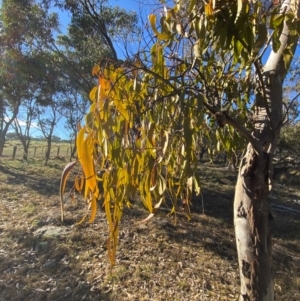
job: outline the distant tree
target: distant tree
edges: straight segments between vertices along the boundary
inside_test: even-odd
[[[17,140],[18,139],[18,135],[14,132],[7,132],[6,137],[7,140]]]
[[[78,126],[81,122],[87,111],[89,104],[83,96],[75,91],[70,90],[68,94],[67,91],[64,95],[64,99],[62,102],[61,113],[67,121],[65,126],[67,130],[70,134],[71,139],[74,143],[73,142],[72,149],[70,155],[70,159],[74,158],[76,153],[76,138],[78,130]]]
[[[66,128],[74,139],[74,146],[72,147],[71,158],[76,154],[76,136],[79,124],[85,115],[90,104],[88,97],[91,88],[95,85],[96,81],[92,76],[91,70],[96,63],[111,61],[118,61],[117,52],[113,42],[119,43],[129,38],[133,39],[134,33],[138,34],[137,15],[133,12],[127,12],[122,8],[109,6],[109,1],[99,0],[93,2],[82,0],[80,1],[58,1],[61,8],[67,9],[71,14],[71,21],[68,27],[67,33],[58,37],[57,46],[55,49],[62,73],[62,80],[65,88],[60,110],[61,114],[66,118]]]
[[[56,142],[56,143],[61,141],[62,140],[61,137],[54,135],[52,135],[52,142]]]
[[[53,137],[53,133],[56,126],[59,121],[62,117],[59,113],[57,109],[57,103],[52,99],[49,103],[49,105],[45,107],[40,107],[38,117],[38,124],[47,143],[47,146],[45,154],[45,165],[48,165],[48,160],[49,162],[51,152]]]
[[[35,100],[33,99],[27,99],[22,102],[22,107],[25,111],[22,119],[16,118],[14,120],[12,124],[13,129],[14,128],[17,135],[23,146],[23,160],[27,160],[28,156],[29,148],[31,140],[31,136],[32,122],[36,119],[37,115],[37,105]]]
[[[299,82],[295,82],[297,78],[300,78],[300,74],[295,75],[295,65],[297,65],[297,57],[296,60],[296,64],[293,64],[293,67],[284,88],[283,109],[283,125],[279,139],[277,149],[275,155],[275,161],[277,168],[284,168],[284,166],[287,171],[288,166],[295,170],[300,168],[300,149],[298,144],[300,137],[300,122],[299,124],[300,108],[299,100],[300,92],[300,87],[298,83]]]
[[[11,125],[17,117],[20,107],[24,101],[32,98],[35,94],[44,76],[44,70],[39,68],[37,64],[40,55],[53,38],[53,33],[57,28],[57,15],[53,14],[48,14],[48,7],[45,1],[37,2],[33,0],[28,0],[24,1],[18,0],[3,0],[1,3],[0,16],[0,53],[1,57],[0,64],[0,79],[1,83],[0,92],[0,155],[2,154],[5,141],[5,136]]]
[[[59,6],[71,12],[72,16],[70,25],[68,31],[68,36],[62,36],[61,40],[64,45],[76,51],[72,53],[82,54],[86,54],[80,58],[80,66],[87,70],[91,62],[95,63],[99,61],[103,58],[110,58],[116,61],[118,57],[114,42],[118,42],[130,39],[137,36],[138,31],[137,20],[137,14],[134,12],[128,12],[118,7],[109,6],[109,0],[95,0],[91,1],[87,0],[81,0],[77,1],[73,0],[57,0]]]

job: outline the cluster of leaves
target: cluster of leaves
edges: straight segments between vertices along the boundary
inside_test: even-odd
[[[118,229],[124,205],[130,206],[130,199],[138,196],[151,214],[146,220],[154,215],[156,210],[167,197],[173,202],[172,212],[176,212],[177,203],[180,199],[187,215],[190,216],[189,206],[193,193],[200,194],[200,182],[197,170],[199,144],[208,141],[210,153],[225,150],[232,154],[243,148],[245,144],[244,136],[250,135],[251,123],[250,115],[254,92],[264,95],[265,91],[253,75],[253,70],[261,75],[260,57],[265,49],[261,49],[267,42],[269,28],[273,29],[273,47],[275,47],[285,19],[291,18],[292,14],[287,13],[284,17],[279,16],[277,7],[268,14],[263,9],[261,2],[231,1],[219,7],[214,6],[215,1],[205,2],[190,1],[188,8],[185,1],[178,1],[172,9],[165,8],[158,27],[155,15],[149,15],[149,22],[157,38],[156,42],[150,49],[136,55],[134,60],[127,64],[102,64],[94,67],[93,72],[98,78],[98,84],[90,93],[91,104],[90,111],[86,116],[85,124],[80,130],[77,137],[78,158],[82,166],[86,183],[84,191],[85,198],[89,199],[92,210],[90,221],[95,217],[97,201],[102,198],[110,229],[108,249],[113,264],[118,237]]]

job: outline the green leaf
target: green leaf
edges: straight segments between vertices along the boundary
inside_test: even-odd
[[[283,58],[286,71],[287,70],[289,69],[291,62],[293,59],[294,55],[291,50],[287,48],[287,50],[286,48],[283,52]]]
[[[240,57],[241,53],[242,53],[243,47],[242,43],[237,39],[234,39],[234,54],[236,57]]]
[[[279,14],[279,15],[272,13],[270,20],[270,28],[275,30],[275,29],[279,28],[283,26],[284,18],[285,20],[285,15],[283,14]]]
[[[268,34],[267,30],[266,25],[265,23],[260,23],[258,26],[257,33],[257,37],[255,43],[255,51],[258,53],[260,49],[264,46],[267,40],[267,36]]]
[[[189,7],[188,12],[191,13],[195,6],[196,2],[196,0],[190,0],[190,4]]]
[[[197,41],[194,45],[193,47],[194,55],[196,58],[200,58],[201,57],[201,53],[199,43],[199,41]]]

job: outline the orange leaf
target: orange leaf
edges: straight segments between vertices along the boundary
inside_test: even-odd
[[[95,65],[92,69],[92,74],[93,76],[97,76],[99,74],[100,70],[100,66],[99,65]]]

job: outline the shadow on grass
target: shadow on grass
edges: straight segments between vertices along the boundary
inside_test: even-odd
[[[1,276],[0,289],[0,300],[13,301],[21,301],[26,300],[43,301],[48,300],[55,301],[100,300],[107,301],[111,300],[108,294],[101,292],[97,286],[87,281],[84,269],[74,255],[70,245],[66,244],[63,239],[47,239],[36,236],[31,233],[25,228],[18,227],[13,229],[5,229],[1,228],[2,246],[0,257],[0,272]]]
[[[205,168],[201,173],[203,179],[202,196],[194,197],[191,207],[192,221],[188,223],[184,221],[176,227],[167,224],[161,227],[169,237],[175,241],[179,241],[184,245],[188,244],[201,243],[205,249],[211,251],[220,256],[229,260],[236,260],[236,246],[234,234],[233,215],[233,206],[235,182],[237,176],[235,171],[230,171],[221,168],[214,171]],[[274,221],[270,222],[274,240],[274,245],[279,240],[285,249],[275,253],[284,255],[284,261],[286,265],[292,267],[295,259],[295,254],[299,254],[300,226],[300,222],[299,215],[281,212],[274,212]],[[291,207],[292,203],[287,201],[299,198],[297,191],[277,185],[269,198],[272,203],[272,197],[276,196],[276,203],[283,206]],[[279,263],[280,257],[275,257],[275,264]],[[177,230],[182,227],[186,229],[184,232]],[[171,208],[170,202],[167,207]],[[296,260],[300,260],[297,256]]]
[[[138,252],[140,246],[132,241],[134,237],[144,236],[155,248],[149,250],[149,253],[159,253],[166,252],[164,248],[167,244],[179,243],[180,248],[188,248],[199,251],[200,257],[204,253],[214,255],[219,259],[224,259],[236,266],[237,258],[233,222],[233,209],[234,187],[236,179],[236,172],[228,171],[224,169],[206,169],[200,170],[202,183],[202,197],[194,197],[191,208],[192,219],[189,223],[181,211],[178,215],[179,222],[175,227],[173,217],[166,216],[171,207],[168,203],[167,209],[163,208],[151,222],[146,225],[144,230],[136,229],[137,233],[123,240],[127,247],[127,251],[135,250]],[[80,275],[81,270],[77,263],[72,259],[70,247],[60,245],[60,240],[49,242],[51,252],[47,251],[43,254],[37,254],[36,261],[31,262],[28,254],[35,251],[35,247],[28,246],[22,260],[17,260],[15,271],[22,261],[32,265],[40,261],[39,268],[40,272],[22,273],[24,279],[19,281],[19,287],[24,289],[30,288],[29,284],[23,283],[28,277],[34,281],[38,281],[41,276],[48,273],[48,269],[44,270],[44,265],[54,259],[59,263],[64,263],[64,258],[71,259],[68,265],[63,264],[55,265],[59,271],[49,271],[49,277],[57,282],[57,299],[51,295],[51,299],[47,298],[47,293],[56,294],[49,283],[50,291],[43,287],[43,291],[36,291],[34,298],[30,296],[24,300],[80,300],[84,297],[82,285],[86,294],[91,294],[90,299],[86,298],[85,300],[109,300],[107,296],[99,291],[93,296],[93,286],[85,281],[84,274]],[[280,248],[275,248],[274,264],[280,273],[287,273],[286,269],[300,272],[299,268],[295,268],[295,254],[299,254],[299,241],[300,225],[296,216],[275,214],[272,224],[275,240],[275,244],[280,244]],[[42,194],[57,194],[60,179],[54,173],[50,175],[30,171],[25,175],[25,171],[14,168],[5,168],[0,165],[0,171],[6,173],[10,185],[22,184],[36,190]],[[129,231],[131,231],[132,221],[143,220],[147,215],[146,210],[142,209],[139,201],[135,201],[132,210],[126,210],[124,218],[130,224]],[[286,205],[287,200],[298,197],[295,192],[282,187],[275,189],[271,196],[277,198],[271,201],[279,204]],[[69,293],[66,287],[70,287],[72,291],[79,292],[77,296]],[[10,271],[7,263],[5,271],[12,274],[14,270]],[[132,263],[132,258],[129,253],[126,258]],[[70,283],[64,283],[61,279],[68,279]],[[163,241],[159,241],[155,237],[163,237]],[[176,250],[171,256],[179,256]],[[78,240],[82,239],[84,242],[84,237],[78,235]],[[21,298],[7,299],[8,300],[22,300]],[[21,236],[29,238],[24,232]],[[292,282],[285,285],[292,287]],[[165,254],[167,259],[171,254]],[[56,172],[60,169],[55,166]],[[151,237],[146,236],[151,233]],[[15,288],[17,283],[13,283]],[[0,291],[4,291],[1,286]],[[10,236],[15,235],[11,232]],[[105,221],[103,225],[107,226]],[[107,232],[105,227],[105,236]]]
[[[0,164],[0,172],[6,175],[6,183],[13,186],[19,185],[23,185],[33,190],[46,196],[50,196],[58,193],[60,182],[60,177],[53,177],[53,170],[51,171],[51,175],[47,172],[47,168],[50,172],[50,167],[42,168],[42,172],[35,170],[35,166],[28,166],[24,165],[24,167],[20,168],[12,167],[8,167]],[[55,166],[55,170],[59,167]]]

